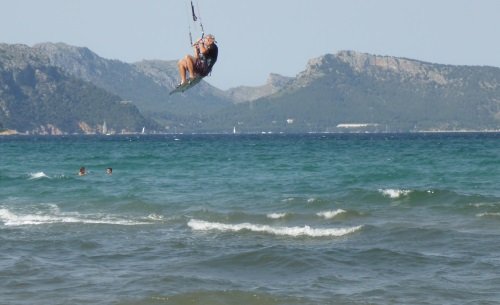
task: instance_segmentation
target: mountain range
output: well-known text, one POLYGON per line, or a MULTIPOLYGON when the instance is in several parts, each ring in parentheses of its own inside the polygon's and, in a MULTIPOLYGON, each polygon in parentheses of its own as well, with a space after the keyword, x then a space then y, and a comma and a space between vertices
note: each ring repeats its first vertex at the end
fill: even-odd
POLYGON ((144 127, 153 128, 158 128, 158 124, 144 117, 133 103, 124 100, 120 97, 92 83, 70 75, 62 69, 50 64, 48 58, 33 48, 21 45, 12 45, 0 44, 0 125, 5 129, 13 130, 24 133, 48 134, 83 133, 94 133, 103 132, 103 127, 110 126, 109 131, 118 132, 128 132, 138 130, 144 127))
MULTIPOLYGON (((284 85, 278 92, 247 103, 241 103, 216 114, 211 123, 227 122, 225 129, 230 128, 231 123, 236 124, 242 131, 251 132, 266 130, 277 132, 318 132, 367 131, 390 132, 430 131, 487 130, 498 130, 500 126, 500 69, 494 67, 458 66, 435 64, 409 59, 386 56, 379 56, 349 51, 341 51, 336 54, 329 54, 310 60, 306 69, 284 85)), ((221 124, 217 123, 210 126, 215 128, 221 124)))
POLYGON ((204 81, 184 94, 168 95, 178 80, 177 61, 144 60, 133 64, 102 58, 87 48, 71 46, 61 43, 44 43, 32 46, 0 44, 0 128, 21 132, 53 134, 76 133, 101 133, 107 130, 118 132, 137 132, 144 129, 153 132, 249 132, 389 132, 467 130, 497 130, 500 126, 500 68, 492 67, 442 65, 404 58, 374 55, 352 51, 342 51, 312 59, 307 64, 305 70, 293 78, 271 73, 266 84, 256 87, 238 87, 223 91, 204 81))

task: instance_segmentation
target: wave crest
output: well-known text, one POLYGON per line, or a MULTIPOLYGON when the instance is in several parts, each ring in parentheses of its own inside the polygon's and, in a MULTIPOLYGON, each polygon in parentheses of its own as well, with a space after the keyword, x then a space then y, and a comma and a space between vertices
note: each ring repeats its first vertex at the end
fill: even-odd
POLYGON ((49 175, 48 177, 44 172, 37 172, 35 173, 30 173, 29 176, 29 180, 34 180, 44 178, 48 178, 50 179, 49 175))
POLYGON ((332 211, 328 211, 318 212, 316 215, 320 217, 322 217, 326 219, 330 219, 334 218, 339 215, 342 214, 346 213, 346 211, 342 209, 337 209, 339 210, 332 211))
POLYGON ((480 213, 475 216, 479 217, 500 217, 500 212, 483 212, 485 213, 480 213))
POLYGON ((236 232, 246 230, 253 232, 265 233, 282 236, 291 236, 296 237, 300 236, 321 237, 340 237, 360 230, 362 226, 349 227, 345 228, 331 228, 327 229, 317 228, 311 228, 310 226, 296 227, 274 227, 267 225, 260 225, 248 223, 234 224, 226 224, 214 222, 203 221, 203 220, 192 219, 188 222, 188 226, 194 230, 199 231, 208 231, 215 230, 225 232, 236 232))
POLYGON ((398 189, 379 189, 379 192, 383 195, 388 197, 392 199, 396 199, 401 197, 409 195, 411 192, 410 190, 398 189))
POLYGON ((126 226, 151 224, 151 222, 129 219, 106 215, 87 215, 76 213, 60 213, 58 209, 54 209, 48 214, 44 213, 28 214, 16 214, 5 208, 0 208, 0 222, 7 226, 39 225, 50 224, 98 224, 121 225, 126 225, 126 226))
POLYGON ((270 213, 266 215, 268 217, 266 218, 273 219, 277 219, 284 218, 289 214, 285 213, 270 213))

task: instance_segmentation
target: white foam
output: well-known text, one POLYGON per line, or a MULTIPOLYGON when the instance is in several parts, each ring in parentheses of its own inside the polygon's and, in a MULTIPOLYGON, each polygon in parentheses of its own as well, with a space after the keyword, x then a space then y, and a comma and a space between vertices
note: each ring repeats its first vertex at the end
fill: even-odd
POLYGON ((500 213, 498 212, 487 212, 483 213, 480 213, 475 216, 479 217, 499 217, 500 215, 500 213))
POLYGON ((266 218, 274 219, 278 219, 283 218, 287 216, 287 213, 272 213, 265 215, 268 217, 266 218))
POLYGON ((472 203, 468 205, 471 206, 478 208, 483 207, 493 207, 497 205, 493 203, 472 203))
POLYGON ((164 216, 153 213, 153 214, 148 215, 147 218, 151 220, 158 221, 160 221, 164 219, 164 216))
POLYGON ((39 179, 44 178, 51 178, 48 176, 43 172, 38 172, 36 173, 30 173, 29 176, 30 176, 29 180, 39 179))
POLYGON ((331 219, 341 214, 346 213, 346 211, 342 209, 337 209, 339 210, 331 211, 327 211, 319 212, 315 215, 322 217, 326 219, 331 219))
POLYGON ((6 226, 40 225, 49 224, 76 223, 85 224, 99 224, 122 225, 127 225, 125 226, 151 224, 147 222, 126 219, 113 216, 101 215, 84 215, 77 213, 59 213, 58 209, 52 210, 50 214, 39 213, 33 214, 17 214, 10 211, 8 209, 2 208, 0 211, 0 221, 6 226))
POLYGON ((314 198, 309 198, 307 201, 307 203, 312 203, 316 201, 316 199, 314 198))
POLYGON ((214 222, 210 222, 201 220, 192 219, 188 222, 188 226, 194 230, 199 231, 209 231, 213 230, 225 232, 229 231, 236 232, 243 230, 255 232, 265 233, 283 236, 289 236, 296 237, 300 236, 321 237, 328 237, 330 236, 337 237, 352 233, 361 229, 363 226, 359 226, 344 228, 331 228, 327 229, 311 228, 310 226, 296 227, 274 227, 267 225, 260 225, 248 223, 234 224, 226 224, 214 222))
POLYGON ((379 192, 383 194, 383 195, 391 198, 394 199, 400 198, 401 196, 405 196, 411 193, 411 191, 410 190, 392 189, 379 189, 379 192))

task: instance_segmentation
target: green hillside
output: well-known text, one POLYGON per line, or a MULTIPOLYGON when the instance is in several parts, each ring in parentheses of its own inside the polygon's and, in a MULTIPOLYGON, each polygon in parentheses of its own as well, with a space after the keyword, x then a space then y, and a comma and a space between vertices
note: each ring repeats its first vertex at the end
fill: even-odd
POLYGON ((47 59, 25 46, 0 44, 0 123, 7 129, 16 130, 22 133, 58 134, 71 133, 93 133, 102 131, 102 126, 105 121, 108 130, 132 132, 139 131, 145 126, 152 128, 157 128, 156 124, 150 122, 143 117, 135 106, 122 100, 119 96, 110 93, 92 84, 68 75, 59 68, 49 65, 47 59))
POLYGON ((272 74, 265 85, 254 87, 243 86, 222 91, 203 81, 196 87, 183 94, 168 95, 179 78, 175 61, 148 60, 132 64, 102 58, 88 49, 61 44, 46 43, 33 46, 0 44, 0 124, 5 129, 43 133, 99 132, 105 120, 108 128, 117 131, 138 131, 143 127, 160 132, 233 132, 233 127, 239 132, 402 132, 424 131, 500 130, 500 68, 490 67, 441 65, 403 58, 373 55, 351 51, 343 51, 309 60, 305 69, 294 78, 272 74))
POLYGON ((262 131, 289 132, 387 131, 392 132, 443 130, 488 130, 500 128, 500 69, 491 67, 450 66, 427 63, 414 60, 344 51, 334 55, 327 55, 310 61, 306 70, 297 76, 295 80, 278 93, 255 101, 236 105, 217 114, 205 125, 208 130, 227 130, 235 126, 243 132, 258 132, 262 131))

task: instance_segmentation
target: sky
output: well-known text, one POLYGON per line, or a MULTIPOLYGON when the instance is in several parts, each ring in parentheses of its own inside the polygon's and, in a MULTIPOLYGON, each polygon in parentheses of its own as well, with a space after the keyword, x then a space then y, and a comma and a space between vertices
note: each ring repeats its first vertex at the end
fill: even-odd
MULTIPOLYGON (((265 84, 270 72, 293 77, 306 68, 308 60, 327 54, 333 54, 341 50, 351 50, 373 54, 403 57, 436 63, 459 65, 484 65, 500 67, 500 17, 500 1, 496 0, 193 0, 203 24, 206 33, 215 34, 219 48, 219 59, 207 81, 222 90, 238 86, 256 86, 265 84)), ((62 42, 76 46, 87 47, 102 57, 131 63, 147 59, 176 60, 192 52, 189 42, 189 29, 195 38, 200 36, 200 25, 192 23, 189 0, 0 0, 0 42, 32 45, 43 42, 62 42)))

